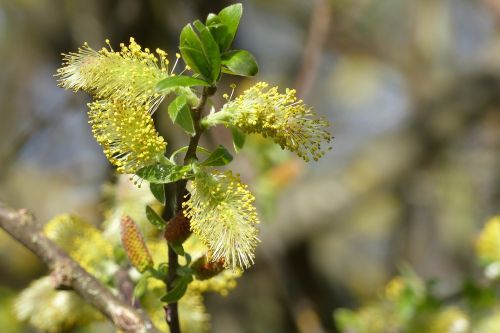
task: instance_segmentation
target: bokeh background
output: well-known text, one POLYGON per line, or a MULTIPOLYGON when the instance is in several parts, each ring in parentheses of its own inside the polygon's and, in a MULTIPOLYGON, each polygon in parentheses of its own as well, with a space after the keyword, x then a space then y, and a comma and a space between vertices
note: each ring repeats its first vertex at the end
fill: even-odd
MULTIPOLYGON (((262 221, 257 263, 240 280, 237 288, 226 297, 209 296, 207 302, 214 332, 229 333, 304 333, 337 332, 331 313, 339 307, 354 308, 375 297, 378 291, 404 264, 412 267, 422 277, 440 279, 438 293, 452 294, 467 277, 479 274, 473 255, 473 241, 486 219, 500 211, 500 0, 246 0, 236 46, 254 52, 261 68, 257 79, 224 81, 213 101, 219 107, 231 83, 237 82, 237 93, 257 80, 297 88, 300 96, 321 115, 332 121, 333 149, 321 161, 307 164, 261 139, 252 137, 232 168, 239 171, 256 194, 262 221)), ((14 207, 31 209, 42 224, 58 213, 73 212, 98 225, 102 219, 102 188, 117 178, 91 134, 84 104, 90 100, 84 93, 74 94, 59 88, 53 75, 61 62, 60 53, 76 50, 85 41, 99 49, 108 37, 115 46, 133 36, 143 47, 160 47, 175 54, 179 32, 186 22, 201 18, 234 2, 226 0, 0 0, 0 200, 14 207)), ((3 333, 35 331, 15 321, 10 305, 18 292, 46 271, 37 259, 0 231, 0 326, 3 333)), ((170 132, 164 104, 156 113, 159 126, 172 150, 183 145, 187 138, 179 131, 170 132)), ((208 147, 221 140, 230 145, 230 135, 220 127, 203 144, 208 147)))

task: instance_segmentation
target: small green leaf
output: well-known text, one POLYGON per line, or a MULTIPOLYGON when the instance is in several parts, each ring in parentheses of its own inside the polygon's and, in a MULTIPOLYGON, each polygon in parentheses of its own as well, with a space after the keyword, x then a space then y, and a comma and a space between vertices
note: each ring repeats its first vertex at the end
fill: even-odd
POLYGON ((169 244, 176 254, 180 256, 184 256, 185 252, 183 247, 182 244, 178 243, 171 243, 169 244))
POLYGON ((223 72, 234 75, 247 76, 255 76, 258 72, 258 66, 256 61, 253 55, 249 52, 245 50, 233 50, 223 54, 222 58, 223 72))
POLYGON ((211 66, 209 61, 203 49, 202 43, 199 37, 196 33, 191 25, 187 24, 181 32, 180 39, 180 50, 183 58, 187 65, 191 67, 195 72, 199 73, 206 78, 209 79, 211 78, 211 66))
POLYGON ((199 73, 211 83, 214 83, 218 78, 220 73, 221 57, 219 47, 217 43, 207 27, 203 25, 200 21, 195 21, 195 26, 199 32, 199 36, 194 30, 191 24, 186 25, 181 32, 180 43, 180 50, 184 60, 195 72, 199 73))
POLYGON ((228 42, 232 36, 229 34, 227 26, 223 24, 214 24, 207 26, 214 39, 217 43, 221 52, 225 51, 225 45, 231 42, 228 42))
POLYGON ((207 27, 209 27, 212 25, 221 24, 221 20, 219 16, 213 13, 209 13, 207 17, 206 22, 207 27))
POLYGON ((197 49, 190 47, 181 45, 179 48, 182 56, 187 65, 191 67, 192 70, 206 78, 209 79, 211 74, 210 69, 210 65, 207 60, 201 49, 197 49))
POLYGON ((165 193, 164 186, 165 185, 161 184, 150 183, 150 190, 154 197, 163 205, 165 205, 165 193))
POLYGON ((187 173, 190 171, 191 167, 190 165, 185 166, 169 165, 159 164, 148 166, 142 168, 138 170, 136 174, 141 178, 151 183, 159 184, 170 183, 187 177, 187 173))
POLYGON ((181 75, 176 76, 171 76, 164 79, 159 82, 156 86, 156 90, 160 92, 164 91, 164 90, 176 87, 180 87, 203 86, 211 86, 208 82, 197 78, 181 75))
POLYGON ((202 42, 204 53, 206 54, 209 64, 210 64, 211 76, 210 75, 211 82, 215 82, 219 77, 221 69, 221 54, 219 48, 219 46, 212 35, 209 29, 200 22, 203 27, 200 31, 200 38, 202 42))
POLYGON ((175 100, 171 102, 168 108, 168 112, 171 119, 174 123, 180 126, 188 133, 192 135, 195 133, 194 124, 192 117, 191 111, 187 103, 186 97, 180 94, 175 100))
POLYGON ((188 276, 192 276, 193 272, 193 271, 190 266, 189 268, 189 263, 188 263, 184 266, 179 266, 176 271, 177 275, 182 276, 180 277, 188 276))
POLYGON ((159 300, 163 302, 168 303, 166 304, 173 303, 179 301, 186 292, 189 284, 192 280, 192 276, 186 276, 179 278, 176 282, 174 288, 171 290, 159 300))
POLYGON ((219 145, 206 160, 202 163, 201 164, 205 166, 222 166, 226 165, 232 161, 233 157, 224 146, 220 145, 219 145))
POLYGON ((168 272, 168 264, 166 263, 161 263, 158 268, 158 272, 160 276, 165 277, 167 276, 168 272))
MULTIPOLYGON (((190 254, 186 252, 184 256, 186 260, 186 266, 184 267, 188 267, 188 264, 189 266, 192 260, 192 257, 189 255, 190 254)), ((189 269, 192 274, 192 271, 189 267, 189 269)))
POLYGON ((146 216, 149 222, 153 225, 159 229, 163 229, 165 227, 166 223, 149 205, 146 205, 146 216))
POLYGON ((227 7, 221 10, 218 16, 221 21, 221 23, 227 26, 229 36, 228 40, 224 46, 223 50, 227 50, 231 44, 233 40, 239 25, 243 10, 242 4, 238 3, 227 7))
POLYGON ((141 297, 145 294, 147 287, 147 282, 148 276, 149 275, 145 274, 139 280, 135 286, 133 292, 133 298, 136 299, 140 298, 141 297))
POLYGON ((232 136, 233 144, 235 151, 238 152, 242 149, 245 143, 246 136, 245 135, 240 129, 234 126, 231 127, 231 132, 232 136))

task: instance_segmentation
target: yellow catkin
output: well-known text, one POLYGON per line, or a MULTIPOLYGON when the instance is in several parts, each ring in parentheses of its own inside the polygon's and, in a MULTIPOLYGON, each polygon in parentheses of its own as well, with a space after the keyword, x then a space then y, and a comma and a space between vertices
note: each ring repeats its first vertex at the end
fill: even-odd
POLYGON ((98 101, 89 104, 89 122, 92 128, 93 135, 102 147, 105 154, 111 163, 117 167, 117 171, 121 173, 128 173, 132 174, 142 167, 155 163, 164 153, 166 146, 165 140, 159 135, 154 126, 153 119, 149 113, 147 105, 139 105, 131 106, 118 101, 98 101))
POLYGON ((132 265, 141 273, 153 266, 153 261, 142 235, 134 221, 130 217, 126 216, 121 219, 120 229, 122 244, 125 251, 132 265))
POLYGON ((61 291, 55 290, 49 276, 45 276, 33 282, 19 294, 14 304, 13 309, 15 314, 18 319, 27 322, 41 332, 53 333, 57 333, 74 331, 74 329, 102 319, 102 315, 94 308, 85 302, 82 298, 72 291, 61 291))
POLYGON ((164 96, 156 91, 156 84, 161 80, 169 76, 168 67, 167 53, 160 49, 156 49, 156 55, 147 49, 142 49, 140 45, 135 42, 134 38, 130 38, 129 45, 120 44, 120 51, 116 52, 111 49, 103 48, 97 52, 86 43, 75 53, 63 54, 63 66, 57 72, 60 86, 74 91, 83 90, 93 95, 99 99, 118 99, 130 104, 148 104, 152 110, 159 104, 164 96))
POLYGON ((480 260, 484 263, 500 262, 500 215, 492 218, 488 221, 479 235, 476 242, 476 253, 480 260))
POLYGON ((215 171, 211 173, 201 173, 192 181, 189 199, 183 204, 184 214, 190 221, 192 230, 210 250, 210 261, 223 261, 226 268, 248 267, 253 264, 255 248, 258 242, 256 225, 259 221, 253 202, 255 198, 248 190, 246 185, 241 184, 239 177, 227 172, 222 173, 215 171))
POLYGON ((462 310, 455 307, 448 307, 443 309, 438 312, 430 319, 428 323, 425 331, 431 333, 468 333, 470 326, 469 320, 462 310))
POLYGON ((112 259, 113 253, 113 249, 110 243, 105 239, 97 228, 74 215, 67 214, 63 214, 55 217, 48 222, 44 228, 44 232, 48 238, 52 240, 65 251, 85 269, 95 276, 100 277, 104 275, 105 267, 112 259))
POLYGON ((266 137, 270 137, 283 148, 294 152, 306 161, 312 159, 317 160, 323 156, 326 150, 331 149, 328 145, 331 141, 332 137, 326 129, 329 125, 327 121, 318 117, 310 108, 305 105, 302 100, 297 99, 295 90, 287 89, 284 94, 278 92, 278 87, 269 88, 267 83, 260 82, 247 90, 241 95, 235 99, 226 103, 220 112, 209 115, 205 121, 205 125, 215 125, 219 123, 236 126, 246 133, 259 133, 266 137))
POLYGON ((148 104, 150 113, 154 112, 165 96, 173 92, 184 95, 190 105, 197 105, 199 100, 190 88, 184 87, 177 87, 160 91, 156 90, 156 85, 162 80, 174 74, 169 72, 169 62, 165 51, 158 49, 153 53, 147 48, 143 48, 131 37, 128 45, 121 43, 119 51, 114 51, 107 40, 108 47, 97 51, 93 49, 86 43, 75 52, 63 54, 63 65, 56 74, 60 86, 66 89, 77 91, 81 90, 86 91, 98 99, 108 99, 119 100, 131 105, 148 104))
POLYGON ((225 270, 217 275, 209 279, 203 280, 199 280, 197 279, 190 283, 190 288, 193 290, 200 293, 211 292, 216 292, 224 296, 228 295, 229 291, 235 288, 237 284, 237 279, 242 276, 242 271, 238 269, 233 270, 225 270))

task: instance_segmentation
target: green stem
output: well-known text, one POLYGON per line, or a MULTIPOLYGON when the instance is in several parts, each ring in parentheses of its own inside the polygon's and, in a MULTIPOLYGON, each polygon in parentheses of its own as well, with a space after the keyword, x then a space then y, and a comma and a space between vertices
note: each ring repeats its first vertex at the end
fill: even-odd
MULTIPOLYGON (((192 161, 197 159, 196 153, 203 129, 200 123, 201 116, 209 95, 209 90, 205 88, 198 104, 192 111, 195 131, 195 135, 190 138, 189 144, 184 159, 184 165, 186 165, 192 161)), ((165 209, 163 216, 165 220, 168 220, 177 214, 182 211, 182 203, 187 192, 186 188, 187 180, 180 180, 175 183, 175 201, 171 200, 172 205, 171 209, 165 209)), ((171 291, 174 287, 174 283, 177 277, 177 268, 179 267, 178 256, 173 249, 171 245, 167 241, 168 251, 168 269, 166 281, 167 292, 171 291)), ((169 325, 170 333, 181 333, 178 310, 178 302, 170 303, 165 307, 167 325, 169 325)), ((165 193, 171 193, 172 188, 165 184, 165 193)))

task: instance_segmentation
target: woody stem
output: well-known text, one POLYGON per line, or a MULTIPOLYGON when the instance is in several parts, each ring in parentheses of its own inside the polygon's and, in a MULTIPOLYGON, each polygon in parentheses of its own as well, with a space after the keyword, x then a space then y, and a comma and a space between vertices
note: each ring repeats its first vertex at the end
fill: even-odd
MULTIPOLYGON (((198 105, 192 109, 192 114, 194 125, 195 133, 190 139, 187 151, 184 158, 184 166, 194 159, 197 159, 196 153, 200 138, 203 131, 200 121, 204 107, 210 94, 209 89, 204 88, 201 98, 198 105)), ((187 180, 180 180, 174 183, 175 189, 175 201, 171 201, 172 205, 171 209, 165 209, 163 219, 168 220, 182 211, 182 205, 186 191, 187 180)), ((177 275, 177 270, 179 266, 178 255, 173 249, 171 244, 167 241, 168 251, 168 270, 166 280, 167 292, 172 291, 177 275)), ((166 316, 166 320, 171 333, 181 333, 181 330, 179 322, 178 303, 174 302, 168 304, 165 308, 166 316)), ((166 183, 165 188, 165 194, 172 190, 166 183)))

